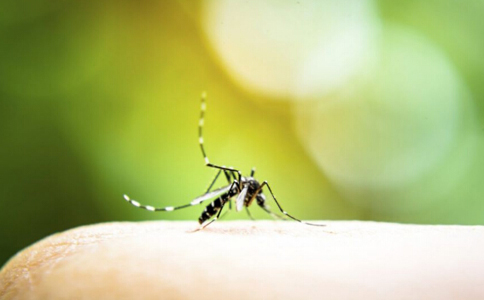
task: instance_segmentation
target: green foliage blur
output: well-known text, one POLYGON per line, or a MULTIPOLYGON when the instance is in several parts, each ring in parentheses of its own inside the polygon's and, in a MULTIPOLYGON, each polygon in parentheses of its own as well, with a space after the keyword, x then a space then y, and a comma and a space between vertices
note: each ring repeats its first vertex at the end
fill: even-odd
MULTIPOLYGON (((384 27, 391 23, 418 32, 440 48, 460 75, 473 100, 472 113, 475 122, 473 159, 454 183, 451 189, 442 194, 432 192, 417 203, 401 200, 408 205, 395 210, 392 205, 379 210, 379 202, 371 201, 375 197, 389 195, 396 198, 409 190, 377 194, 360 190, 350 195, 321 168, 303 145, 294 127, 293 102, 244 89, 227 73, 201 28, 200 13, 202 4, 194 1, 59 1, 3 0, 0 6, 0 265, 22 248, 48 235, 81 225, 112 221, 165 220, 193 220, 194 226, 203 207, 195 207, 170 213, 153 213, 133 208, 121 196, 127 194, 143 203, 158 206, 183 205, 203 192, 216 172, 205 167, 198 143, 199 98, 203 90, 208 94, 204 134, 207 153, 213 163, 236 166, 247 173, 255 165, 257 178, 269 181, 285 210, 302 219, 353 219, 403 222, 457 224, 484 224, 484 160, 483 155, 484 113, 484 6, 482 1, 377 1, 376 6, 384 27)), ((225 219, 246 219, 246 214, 231 212, 225 219)), ((258 220, 268 217, 255 206, 251 211, 258 220)), ((432 184, 445 187, 445 180, 432 184)), ((469 118, 465 112, 460 119, 469 118)), ((417 189, 426 190, 425 184, 417 189)))

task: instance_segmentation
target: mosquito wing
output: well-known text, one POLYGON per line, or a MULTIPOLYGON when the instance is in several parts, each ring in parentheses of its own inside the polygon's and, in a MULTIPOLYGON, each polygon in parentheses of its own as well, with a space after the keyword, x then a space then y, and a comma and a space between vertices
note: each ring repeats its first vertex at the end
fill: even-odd
POLYGON ((217 189, 202 195, 194 199, 190 204, 192 205, 196 205, 201 203, 206 200, 214 197, 224 193, 230 190, 231 185, 227 185, 227 186, 217 189))
POLYGON ((236 200, 236 210, 237 212, 242 210, 248 189, 248 185, 246 185, 242 190, 238 196, 236 200))

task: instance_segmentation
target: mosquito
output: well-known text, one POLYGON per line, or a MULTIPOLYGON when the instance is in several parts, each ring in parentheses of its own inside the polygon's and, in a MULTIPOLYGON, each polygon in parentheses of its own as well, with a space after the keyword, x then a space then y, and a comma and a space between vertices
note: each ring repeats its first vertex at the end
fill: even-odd
POLYGON ((252 168, 249 176, 243 176, 240 170, 234 168, 212 164, 209 160, 204 147, 203 129, 206 107, 206 94, 204 91, 201 96, 201 109, 198 127, 199 143, 200 147, 206 166, 217 170, 215 177, 211 182, 206 192, 202 195, 196 198, 187 204, 179 206, 156 207, 148 205, 142 205, 138 201, 131 199, 128 195, 124 195, 124 199, 136 207, 155 212, 160 211, 172 211, 198 205, 209 199, 217 198, 207 205, 198 220, 199 224, 198 230, 203 229, 215 221, 220 218, 221 213, 226 204, 229 203, 229 209, 231 209, 232 204, 231 200, 235 197, 235 207, 237 212, 241 211, 244 207, 250 219, 253 219, 248 209, 255 199, 258 206, 275 218, 286 220, 285 217, 307 225, 316 226, 326 226, 323 224, 317 224, 305 222, 291 215, 284 210, 276 198, 268 182, 264 181, 261 183, 255 179, 255 168, 252 168), (262 190, 266 187, 283 216, 274 213, 266 203, 266 198, 262 190), (223 173, 228 183, 226 186, 213 190, 212 188, 221 174, 223 173))

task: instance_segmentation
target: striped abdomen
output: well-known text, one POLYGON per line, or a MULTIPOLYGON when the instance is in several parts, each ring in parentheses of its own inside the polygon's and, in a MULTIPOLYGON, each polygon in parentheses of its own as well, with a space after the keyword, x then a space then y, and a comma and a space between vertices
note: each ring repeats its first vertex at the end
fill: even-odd
POLYGON ((218 198, 208 205, 206 207, 202 213, 198 220, 200 225, 201 224, 202 224, 209 219, 218 213, 223 206, 230 200, 230 198, 237 194, 237 193, 236 189, 232 189, 232 190, 224 194, 223 194, 218 198))

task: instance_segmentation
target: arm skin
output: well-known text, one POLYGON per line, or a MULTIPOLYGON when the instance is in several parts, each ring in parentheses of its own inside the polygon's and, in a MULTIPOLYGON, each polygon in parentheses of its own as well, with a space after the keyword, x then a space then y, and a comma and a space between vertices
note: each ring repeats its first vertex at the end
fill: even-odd
POLYGON ((402 299, 484 299, 484 226, 428 226, 365 222, 326 222, 327 227, 311 227, 293 222, 271 221, 256 221, 216 222, 201 232, 191 233, 198 225, 194 222, 110 223, 81 227, 48 237, 17 254, 0 270, 0 299, 402 299))

